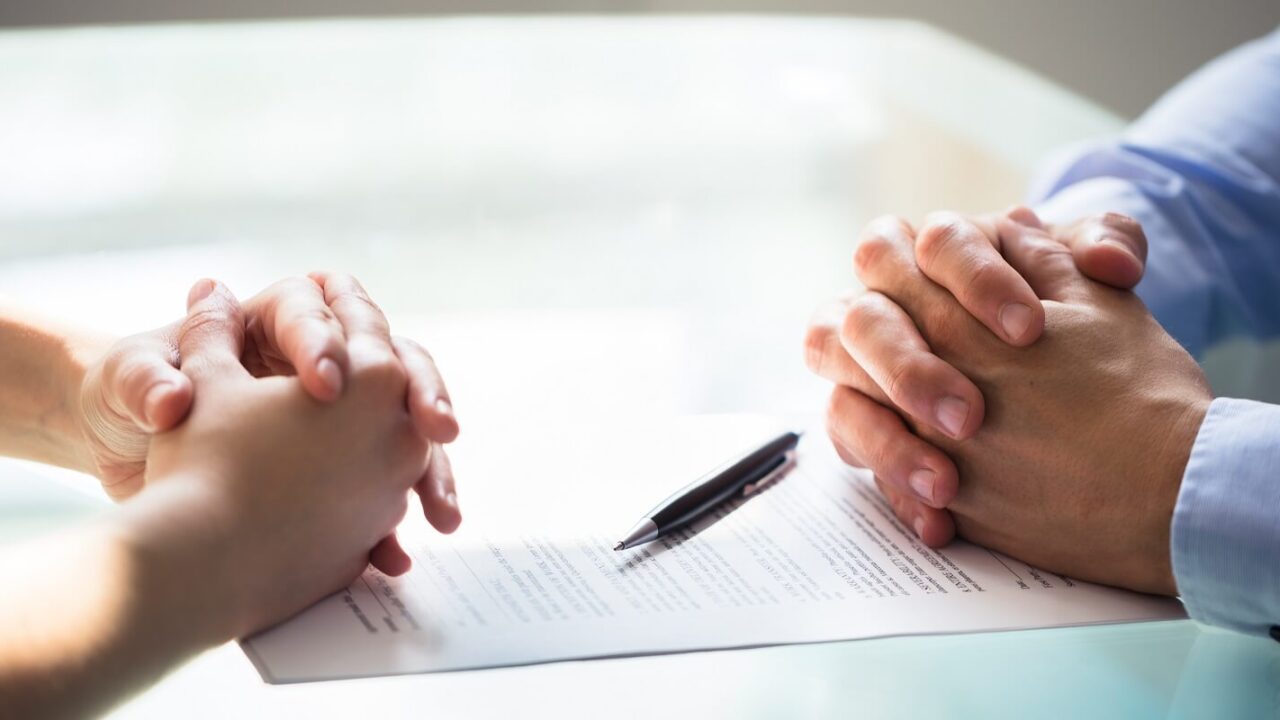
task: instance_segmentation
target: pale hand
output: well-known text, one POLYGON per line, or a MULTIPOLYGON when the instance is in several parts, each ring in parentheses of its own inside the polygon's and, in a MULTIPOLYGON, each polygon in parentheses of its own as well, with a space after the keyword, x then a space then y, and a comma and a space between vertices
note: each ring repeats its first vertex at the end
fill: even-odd
MULTIPOLYGON (((341 398, 350 370, 350 340, 361 335, 376 336, 407 376, 403 402, 423 439, 432 444, 434 460, 414 488, 420 497, 426 518, 441 532, 452 532, 461 521, 452 471, 442 445, 456 439, 458 427, 446 387, 430 355, 414 341, 390 335, 385 316, 354 277, 333 273, 314 273, 307 278, 292 278, 275 283, 236 311, 244 326, 235 328, 236 336, 242 338, 241 363, 255 377, 296 376, 300 386, 315 400, 329 404, 341 398)), ((147 454, 153 435, 180 426, 196 399, 192 380, 178 369, 182 364, 180 348, 186 333, 207 331, 210 321, 196 309, 183 320, 160 329, 120 340, 85 370, 79 393, 79 418, 87 453, 107 493, 120 501, 141 491, 147 474, 147 454)), ((386 574, 397 575, 409 570, 410 560, 392 534, 373 553, 372 562, 386 574)), ((205 279, 192 289, 192 297, 213 291, 216 284, 205 279)), ((216 318, 212 326, 222 332, 232 332, 227 324, 216 318)))
MULTIPOLYGON (((180 370, 179 337, 200 318, 185 318, 167 326, 119 340, 86 368, 79 394, 80 422, 90 456, 106 493, 119 501, 141 490, 150 435, 176 427, 186 415, 194 398, 190 381, 180 370)), ((256 377, 297 375, 303 386, 315 399, 329 403, 341 395, 349 361, 345 331, 327 302, 322 280, 341 276, 347 285, 359 287, 352 277, 316 273, 312 277, 281 280, 244 303, 245 341, 242 363, 256 377)), ((412 378, 407 400, 427 439, 444 444, 453 440, 459 432, 447 391, 428 354, 411 340, 396 337, 394 347, 412 378)))
MULTIPOLYGON (((170 538, 193 555, 189 561, 209 583, 192 591, 209 594, 212 635, 226 638, 244 635, 285 618, 353 580, 388 542, 395 544, 393 532, 407 510, 407 494, 434 470, 446 470, 444 457, 420 431, 404 400, 411 381, 368 303, 348 299, 333 304, 346 331, 349 364, 345 391, 336 400, 320 403, 293 377, 254 378, 242 365, 243 320, 234 297, 221 286, 195 288, 190 316, 202 319, 181 335, 182 371, 190 377, 196 398, 189 416, 178 428, 152 437, 146 460, 146 490, 138 496, 179 498, 166 513, 149 518, 151 536, 170 538)), ((437 499, 437 494, 422 493, 424 502, 437 499)))

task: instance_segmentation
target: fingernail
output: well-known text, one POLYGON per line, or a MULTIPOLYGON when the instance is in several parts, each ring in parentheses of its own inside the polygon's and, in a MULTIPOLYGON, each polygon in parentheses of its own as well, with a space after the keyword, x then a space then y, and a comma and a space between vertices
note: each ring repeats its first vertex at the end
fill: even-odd
POLYGON ((320 360, 317 364, 317 373, 326 386, 330 388, 336 394, 341 393, 343 382, 342 374, 341 370, 335 361, 327 357, 320 360))
POLYGON ((166 395, 174 389, 174 385, 169 382, 159 382, 149 389, 144 400, 144 411, 147 421, 151 426, 149 430, 154 431, 159 425, 157 417, 160 406, 166 395))
POLYGON ((458 506, 457 496, 455 492, 451 491, 446 495, 445 500, 446 504, 452 509, 457 510, 458 506))
POLYGON ((434 403, 435 407, 441 414, 448 415, 452 415, 453 411, 451 405, 448 400, 441 398, 434 403))
POLYGON ((936 474, 931 470, 923 468, 915 470, 911 473, 908 480, 911 488, 921 499, 928 503, 933 504, 934 486, 936 474))
POLYGON ((913 528, 915 532, 918 537, 922 537, 925 523, 923 517, 916 516, 913 521, 913 528))
POLYGON ((1032 320, 1032 309, 1026 305, 1019 303, 1008 303, 1001 309, 999 319, 1007 338, 1011 340, 1018 340, 1025 334, 1032 320))
POLYGON ((969 410, 968 403, 958 397, 948 396, 939 401, 936 409, 938 422, 947 433, 954 438, 959 436, 965 424, 969 410))
POLYGON ((1095 241, 1099 245, 1106 245, 1118 248, 1119 249, 1130 255, 1134 255, 1134 252, 1130 245, 1116 237, 1112 236, 1102 236, 1095 241))
POLYGON ((216 282, 207 278, 199 281, 191 288, 188 298, 188 308, 199 302, 209 296, 213 291, 216 286, 216 282))

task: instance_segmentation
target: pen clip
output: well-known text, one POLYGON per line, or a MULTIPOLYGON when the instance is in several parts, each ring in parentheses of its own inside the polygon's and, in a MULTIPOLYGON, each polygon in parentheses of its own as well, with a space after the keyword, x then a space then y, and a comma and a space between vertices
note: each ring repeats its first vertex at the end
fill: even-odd
POLYGON ((779 465, 759 480, 744 486, 742 492, 742 497, 749 497, 759 492, 786 473, 796 465, 796 451, 793 449, 787 451, 783 456, 782 460, 779 465))

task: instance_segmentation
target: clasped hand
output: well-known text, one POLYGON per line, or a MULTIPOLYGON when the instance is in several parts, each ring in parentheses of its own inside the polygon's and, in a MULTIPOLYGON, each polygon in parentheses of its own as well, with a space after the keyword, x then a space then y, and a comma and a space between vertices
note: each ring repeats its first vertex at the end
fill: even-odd
POLYGON ((1176 593, 1169 557, 1169 526, 1188 455, 1211 398, 1198 365, 1156 322, 1131 289, 1142 276, 1147 244, 1139 224, 1124 216, 1106 215, 1059 227, 1046 227, 1029 209, 1016 208, 1005 214, 968 218, 946 212, 932 216, 918 232, 904 220, 887 216, 872 223, 860 238, 854 256, 854 271, 869 292, 840 300, 819 312, 806 338, 806 360, 811 370, 835 383, 826 420, 837 453, 850 465, 870 468, 894 513, 929 545, 942 546, 957 534, 1056 572, 1149 592, 1176 593))
MULTIPOLYGON (((450 465, 441 445, 456 439, 458 428, 447 391, 430 355, 413 340, 392 336, 383 313, 354 278, 342 274, 318 273, 278 282, 241 305, 224 286, 207 279, 191 288, 188 316, 166 327, 120 340, 86 370, 79 392, 81 426, 91 463, 108 494, 120 501, 158 485, 196 481, 209 513, 222 512, 221 521, 208 523, 224 549, 261 541, 237 556, 255 557, 302 582, 284 604, 311 600, 351 579, 370 562, 387 574, 403 574, 411 564, 393 530, 407 509, 407 491, 416 491, 427 519, 441 532, 451 532, 461 522, 450 465), (319 571, 296 570, 310 564, 319 571)), ((246 631, 280 616, 257 607, 254 619, 236 623, 246 631)))

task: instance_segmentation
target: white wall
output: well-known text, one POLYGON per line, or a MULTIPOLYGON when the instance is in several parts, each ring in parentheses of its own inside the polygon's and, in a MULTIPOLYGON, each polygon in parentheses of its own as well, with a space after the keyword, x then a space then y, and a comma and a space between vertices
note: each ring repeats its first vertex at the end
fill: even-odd
POLYGON ((1127 116, 1138 113, 1175 81, 1218 53, 1280 25, 1280 0, 970 0, 800 0, 793 2, 755 0, 298 0, 0 0, 0 27, 133 22, 353 15, 579 12, 768 12, 841 14, 920 18, 1015 60, 1127 116))

